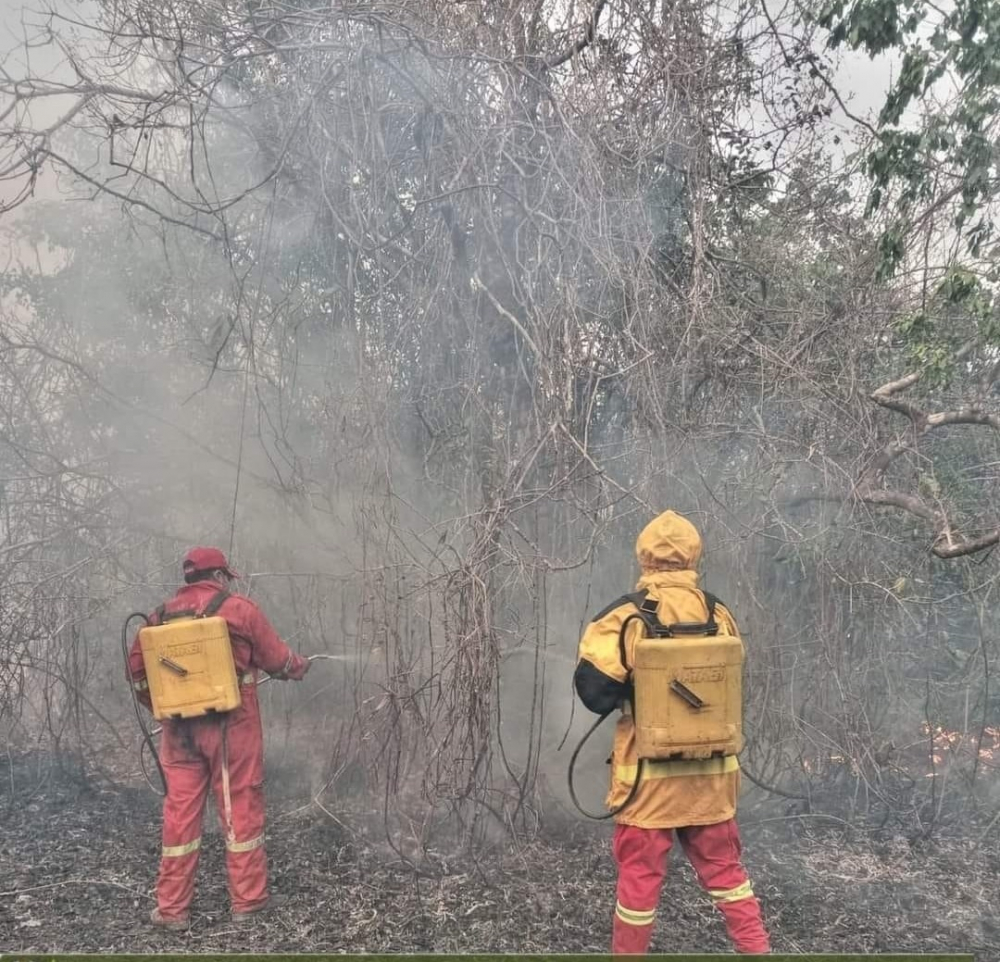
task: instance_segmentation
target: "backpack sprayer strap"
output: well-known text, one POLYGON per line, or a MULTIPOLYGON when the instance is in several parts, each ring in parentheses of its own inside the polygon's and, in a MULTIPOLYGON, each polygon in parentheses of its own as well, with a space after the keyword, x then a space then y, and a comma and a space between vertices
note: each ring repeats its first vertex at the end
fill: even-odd
POLYGON ((642 620, 650 629, 651 625, 650 617, 655 624, 659 624, 656 614, 656 604, 655 600, 647 598, 648 590, 644 589, 638 592, 623 596, 617 604, 631 603, 638 611, 626 617, 620 629, 618 637, 620 661, 626 673, 626 683, 631 670, 627 662, 626 645, 625 641, 628 626, 635 619, 642 620), (652 613, 645 607, 649 603, 653 604, 652 613))
POLYGON ((708 617, 706 622, 679 622, 663 626, 658 617, 658 601, 654 598, 649 598, 647 589, 632 594, 623 596, 619 603, 631 602, 638 611, 625 619, 619 633, 619 653, 621 663, 627 674, 632 673, 626 655, 626 632, 629 624, 636 619, 641 620, 646 626, 649 636, 667 638, 686 634, 716 636, 719 631, 719 626, 715 618, 715 610, 719 601, 716 596, 708 592, 702 592, 706 602, 708 617))
POLYGON ((229 591, 221 588, 200 611, 196 609, 184 609, 167 613, 165 604, 161 604, 154 613, 154 620, 149 623, 157 625, 162 625, 174 620, 178 620, 186 618, 205 618, 214 616, 226 600, 231 596, 229 591))
POLYGON ((211 598, 202 611, 199 616, 205 618, 214 616, 218 611, 226 600, 231 596, 229 591, 225 589, 221 589, 211 598))
MULTIPOLYGON (((681 622, 665 625, 658 619, 658 599, 648 597, 648 590, 643 590, 630 595, 623 596, 622 603, 631 602, 638 610, 624 619, 619 634, 619 652, 621 664, 626 673, 626 685, 632 672, 627 660, 626 635, 628 627, 633 620, 641 620, 646 627, 649 637, 670 638, 680 635, 716 636, 720 628, 715 618, 715 609, 719 602, 716 596, 708 592, 702 592, 706 602, 708 617, 707 622, 681 622)), ((694 707, 701 707, 700 701, 696 706, 692 700, 693 695, 681 683, 673 682, 672 688, 694 707)), ((630 687, 627 697, 633 715, 635 714, 634 693, 630 687)))

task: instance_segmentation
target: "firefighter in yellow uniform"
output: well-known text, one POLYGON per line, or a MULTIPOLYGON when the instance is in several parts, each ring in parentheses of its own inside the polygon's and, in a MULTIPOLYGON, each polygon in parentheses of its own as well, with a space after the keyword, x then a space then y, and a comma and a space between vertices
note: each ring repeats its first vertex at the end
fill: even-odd
MULTIPOLYGON (((759 905, 741 861, 741 844, 735 818, 740 775, 736 755, 703 759, 642 761, 641 779, 630 802, 615 817, 613 852, 618 868, 617 900, 613 922, 612 953, 639 954, 648 951, 656 909, 674 832, 707 894, 722 912, 729 936, 738 952, 763 955, 771 951, 759 905)), ((713 615, 722 635, 739 636, 734 619, 720 602, 711 614, 696 571, 703 547, 699 533, 687 519, 668 510, 649 523, 638 537, 636 548, 641 574, 637 587, 662 624, 705 622, 713 615)), ((619 637, 625 619, 637 612, 636 604, 626 596, 605 609, 590 623, 580 643, 574 687, 586 707, 599 714, 622 708, 615 733, 610 790, 605 804, 612 810, 623 804, 634 787, 639 764, 629 700, 629 670, 622 664, 619 637)), ((632 652, 643 625, 635 618, 625 635, 626 664, 633 665, 632 652)))

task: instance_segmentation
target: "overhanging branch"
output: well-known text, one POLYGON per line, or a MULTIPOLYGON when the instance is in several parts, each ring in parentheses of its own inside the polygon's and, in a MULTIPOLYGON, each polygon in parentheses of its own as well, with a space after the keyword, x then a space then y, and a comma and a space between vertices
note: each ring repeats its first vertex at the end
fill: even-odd
POLYGON ((554 69, 560 66, 580 53, 593 42, 597 27, 603 10, 607 4, 608 0, 597 0, 582 37, 581 37, 561 53, 549 58, 545 62, 545 69, 554 69))
MULTIPOLYGON (((955 409, 933 412, 899 396, 919 382, 926 372, 924 368, 884 384, 871 393, 870 399, 879 406, 908 418, 911 422, 905 435, 885 444, 863 471, 851 495, 857 500, 875 506, 892 507, 906 512, 930 524, 935 532, 931 550, 936 557, 948 559, 974 554, 1000 543, 1000 525, 996 525, 986 534, 971 538, 955 531, 947 510, 943 504, 932 505, 918 494, 878 487, 890 465, 905 452, 917 448, 922 438, 939 427, 965 424, 987 426, 1000 434, 1000 416, 986 408, 985 399, 1000 370, 1000 366, 995 361, 981 380, 978 398, 955 409)), ((977 345, 977 340, 970 340, 952 354, 952 362, 957 363, 969 355, 977 345)))

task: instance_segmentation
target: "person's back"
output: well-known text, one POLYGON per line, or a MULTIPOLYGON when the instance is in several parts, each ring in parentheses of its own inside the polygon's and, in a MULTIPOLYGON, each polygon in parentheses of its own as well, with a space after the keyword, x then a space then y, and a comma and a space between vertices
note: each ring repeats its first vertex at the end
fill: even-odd
MULTIPOLYGON (((267 863, 264 846, 263 740, 256 686, 260 669, 277 678, 301 679, 310 667, 308 660, 290 650, 255 603, 230 589, 235 574, 222 552, 214 548, 194 548, 184 559, 185 584, 149 617, 150 625, 160 625, 178 617, 202 615, 210 611, 226 620, 240 692, 239 706, 225 713, 164 721, 159 755, 167 786, 163 815, 163 846, 156 888, 157 904, 150 917, 155 925, 181 929, 188 925, 201 840, 203 812, 210 788, 214 795, 226 841, 229 888, 234 920, 243 921, 273 904, 268 887, 267 863)), ((148 686, 139 638, 135 639, 129 657, 130 678, 148 706, 148 686)))
MULTIPOLYGON (((643 953, 647 950, 674 830, 703 885, 723 913, 729 934, 740 952, 760 954, 770 951, 758 904, 740 860, 740 842, 735 820, 740 771, 735 754, 701 759, 640 760, 636 748, 635 727, 630 706, 631 680, 628 666, 633 665, 636 642, 644 630, 642 620, 633 617, 626 631, 624 666, 619 638, 625 621, 638 612, 634 599, 624 596, 596 616, 581 638, 575 684, 579 697, 589 709, 600 714, 619 708, 623 710, 616 727, 607 807, 617 809, 613 851, 619 869, 617 906, 614 915, 612 949, 613 953, 643 953)), ((656 616, 662 625, 707 622, 710 607, 700 587, 696 569, 701 553, 701 539, 693 524, 670 510, 655 518, 638 537, 636 549, 642 574, 636 588, 646 602, 655 602, 656 616)), ((712 614, 722 636, 739 637, 735 621, 724 605, 716 603, 712 614)))
MULTIPOLYGON (((168 600, 149 616, 152 624, 160 623, 165 615, 175 617, 186 612, 193 614, 203 611, 223 591, 227 596, 213 612, 227 621, 237 673, 261 670, 270 675, 281 676, 290 669, 297 656, 287 647, 254 600, 232 590, 231 584, 222 584, 205 573, 205 577, 187 582, 168 600)), ((132 661, 136 668, 142 667, 141 655, 132 661)))

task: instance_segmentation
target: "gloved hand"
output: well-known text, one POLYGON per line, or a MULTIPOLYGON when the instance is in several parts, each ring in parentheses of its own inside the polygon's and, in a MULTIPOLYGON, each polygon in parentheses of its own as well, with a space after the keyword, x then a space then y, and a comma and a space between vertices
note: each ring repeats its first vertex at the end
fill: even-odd
POLYGON ((284 677, 293 680, 301 680, 311 667, 311 662, 306 658, 297 654, 293 654, 291 664, 286 670, 284 677))

